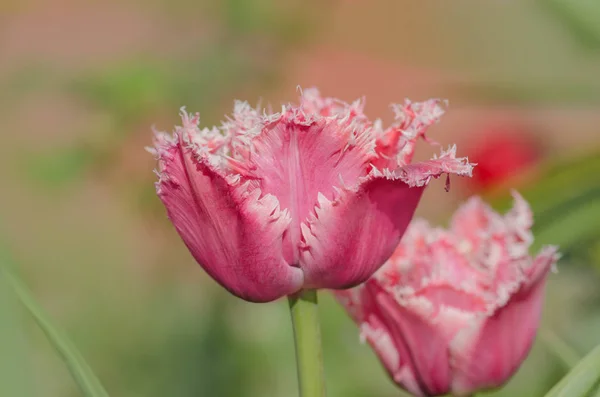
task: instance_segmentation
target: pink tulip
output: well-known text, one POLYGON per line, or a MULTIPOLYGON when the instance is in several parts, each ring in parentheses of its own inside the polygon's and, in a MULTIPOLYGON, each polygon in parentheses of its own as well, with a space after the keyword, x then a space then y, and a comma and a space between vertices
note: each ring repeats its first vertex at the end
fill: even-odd
POLYGON ((417 396, 435 396, 450 393, 460 396, 470 395, 476 391, 500 386, 511 377, 526 357, 534 339, 539 322, 543 303, 543 292, 547 274, 558 259, 556 247, 544 247, 535 259, 529 256, 528 249, 532 242, 532 215, 527 203, 515 192, 515 206, 505 217, 494 212, 478 198, 471 198, 454 216, 450 229, 433 228, 423 220, 414 220, 393 255, 365 284, 351 290, 335 292, 338 298, 361 328, 361 334, 375 350, 393 380, 402 387, 417 396))
POLYGON ((370 122, 364 114, 362 100, 349 104, 336 99, 320 97, 316 89, 304 91, 300 104, 283 106, 280 113, 270 113, 251 108, 246 102, 236 102, 233 115, 219 128, 199 129, 199 115, 188 115, 182 108, 182 127, 176 127, 173 136, 157 132, 153 151, 159 160, 157 191, 167 210, 170 219, 194 257, 213 278, 233 294, 250 301, 265 302, 308 288, 348 288, 365 281, 392 253, 412 217, 423 190, 430 180, 444 174, 471 175, 472 167, 465 158, 455 158, 455 147, 428 161, 410 164, 416 141, 444 113, 437 100, 393 106, 397 117, 391 127, 383 131, 380 121, 370 122))

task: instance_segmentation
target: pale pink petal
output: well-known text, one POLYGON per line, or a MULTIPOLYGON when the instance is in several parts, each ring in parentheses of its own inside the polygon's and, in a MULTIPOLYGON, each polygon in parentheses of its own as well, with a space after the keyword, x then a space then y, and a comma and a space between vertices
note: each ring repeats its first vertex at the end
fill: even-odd
POLYGON ((544 246, 529 266, 524 269, 526 280, 521 288, 521 292, 526 292, 531 288, 537 286, 541 279, 546 277, 549 270, 552 271, 556 271, 556 264, 561 256, 558 252, 558 246, 544 246))
POLYGON ((394 172, 396 176, 410 186, 423 186, 429 183, 432 178, 436 178, 443 174, 455 174, 463 176, 472 176, 473 164, 469 163, 467 158, 456 158, 456 146, 452 146, 446 151, 442 151, 439 157, 435 157, 429 160, 417 163, 406 165, 394 172))
POLYGON ((531 230, 533 223, 533 214, 529 205, 517 191, 513 190, 512 194, 514 201, 513 207, 504 217, 504 221, 507 226, 510 235, 513 248, 510 253, 514 256, 521 255, 525 256, 528 255, 529 249, 534 239, 531 230))
POLYGON ((421 136, 424 136, 428 128, 435 123, 439 121, 441 117, 445 112, 441 104, 447 105, 447 102, 439 99, 432 99, 422 102, 413 102, 407 99, 403 105, 397 104, 391 106, 395 114, 395 119, 403 133, 404 138, 408 140, 421 136))
POLYGON ((300 100, 300 106, 304 113, 318 115, 327 117, 338 116, 348 117, 354 119, 359 119, 365 122, 369 121, 363 113, 365 101, 364 98, 356 101, 350 104, 335 98, 321 96, 319 90, 315 88, 310 88, 302 90, 302 94, 300 100))
POLYGON ((373 163, 377 168, 388 168, 392 169, 409 164, 412 160, 417 142, 421 137, 426 140, 425 135, 428 128, 433 124, 439 121, 444 112, 443 108, 440 106, 441 100, 435 99, 431 99, 424 102, 412 102, 407 99, 403 105, 397 104, 391 106, 395 114, 395 122, 390 128, 385 131, 380 133, 377 142, 376 150, 380 158, 373 163))
POLYGON ((302 271, 287 264, 282 255, 282 238, 290 222, 288 214, 279 210, 277 200, 272 196, 260 196, 259 189, 244 195, 210 166, 206 160, 200 159, 181 141, 163 147, 160 156, 162 178, 157 184, 157 192, 167 209, 168 215, 193 256, 213 278, 232 293, 246 300, 260 302, 269 301, 295 292, 302 287, 303 280, 302 271))
POLYGON ((431 239, 436 238, 432 234, 429 224, 425 220, 419 219, 414 219, 408 227, 400 242, 389 259, 374 276, 380 283, 383 286, 391 289, 400 286, 411 294, 416 290, 421 288, 425 279, 430 280, 432 271, 434 265, 431 260, 431 251, 430 247, 431 239))
POLYGON ((460 289, 460 287, 449 281, 441 283, 430 283, 415 292, 414 297, 419 298, 425 298, 438 310, 444 307, 451 307, 456 309, 475 313, 484 312, 487 306, 487 302, 482 297, 472 294, 460 289))
POLYGON ((424 188, 411 188, 402 181, 377 178, 364 183, 358 192, 342 194, 339 199, 332 201, 320 195, 318 205, 315 209, 315 216, 308 225, 302 224, 301 266, 304 271, 306 286, 310 288, 348 288, 365 281, 373 272, 379 268, 392 253, 399 241, 412 217, 424 188))
POLYGON ((481 289, 489 294, 494 306, 503 305, 520 286, 525 277, 523 270, 530 261, 529 248, 534 239, 530 229, 533 223, 531 210, 526 202, 517 192, 513 192, 514 206, 507 214, 503 216, 494 211, 478 197, 472 198, 456 212, 452 219, 451 230, 458 244, 463 245, 463 252, 475 268, 483 270, 478 279, 481 289))
POLYGON ((482 238, 484 238, 492 218, 494 214, 490 207, 478 196, 473 196, 455 212, 452 218, 450 228, 456 235, 465 239, 470 245, 470 247, 477 247, 482 238))
POLYGON ((483 273, 466 258, 461 246, 456 244, 453 235, 442 229, 431 228, 428 223, 422 220, 414 220, 410 225, 400 243, 389 260, 379 271, 375 276, 381 284, 392 291, 396 291, 406 296, 426 298, 437 309, 446 306, 462 310, 475 311, 486 311, 487 301, 479 294, 480 288, 477 280, 483 273))
POLYGON ((366 314, 366 307, 363 303, 363 298, 361 288, 351 288, 353 289, 337 290, 332 290, 332 292, 338 301, 346 310, 350 316, 356 323, 360 325, 364 321, 366 314))
POLYGON ((470 343, 452 345, 454 379, 452 387, 453 392, 460 395, 468 395, 476 390, 498 387, 508 380, 518 368, 527 355, 533 343, 539 323, 542 310, 545 283, 548 272, 558 258, 555 248, 550 247, 543 250, 541 254, 536 258, 529 269, 528 280, 510 299, 506 305, 500 308, 476 328, 475 332, 468 331, 472 339, 470 343))
POLYGON ((514 199, 514 203, 512 209, 503 217, 482 201, 481 198, 476 196, 471 198, 457 210, 452 219, 451 226, 452 232, 465 238, 470 242, 473 247, 478 246, 483 239, 488 239, 492 234, 509 236, 511 246, 515 243, 524 248, 518 255, 527 255, 527 249, 534 239, 530 230, 533 224, 533 217, 531 209, 527 203, 518 192, 513 191, 512 195, 514 199))
POLYGON ((479 244, 475 254, 477 259, 486 267, 491 278, 487 286, 495 296, 495 305, 500 306, 505 304, 526 279, 525 269, 530 265, 531 261, 529 254, 529 248, 533 241, 533 235, 530 229, 533 223, 531 210, 526 202, 517 192, 513 192, 514 202, 513 208, 506 214, 502 216, 489 209, 488 222, 487 228, 480 231, 484 239, 479 244))

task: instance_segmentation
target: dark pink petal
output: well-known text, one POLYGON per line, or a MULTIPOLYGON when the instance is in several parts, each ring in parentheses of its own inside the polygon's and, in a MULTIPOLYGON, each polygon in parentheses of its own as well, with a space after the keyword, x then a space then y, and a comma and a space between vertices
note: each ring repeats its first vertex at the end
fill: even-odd
MULTIPOLYGON (((400 351, 404 362, 410 362, 416 381, 421 391, 418 395, 438 395, 445 394, 449 391, 451 382, 451 374, 449 360, 448 340, 443 333, 423 316, 424 312, 407 307, 395 301, 391 295, 382 291, 376 294, 376 303, 381 315, 381 321, 386 324, 397 346, 401 347, 400 351)), ((367 289, 377 288, 371 283, 367 283, 367 289)), ((415 301, 414 306, 420 306, 420 301, 415 301)), ((401 379, 393 379, 397 382, 401 379)), ((416 392, 407 388, 410 392, 416 392)))
POLYGON ((315 209, 315 217, 302 225, 302 238, 304 245, 301 251, 301 266, 305 273, 305 281, 308 286, 315 288, 348 288, 364 281, 390 257, 411 220, 424 188, 431 178, 436 178, 445 173, 469 174, 473 167, 464 159, 456 159, 454 150, 450 150, 439 157, 428 162, 403 167, 396 173, 384 169, 382 172, 374 168, 361 184, 356 191, 348 190, 341 191, 338 199, 331 200, 323 195, 319 195, 318 205, 315 209))
POLYGON ((359 326, 361 331, 361 339, 367 341, 377 354, 392 380, 397 383, 416 396, 424 396, 423 391, 417 380, 411 356, 404 340, 397 330, 389 327, 394 325, 388 321, 390 314, 382 312, 385 310, 377 301, 384 298, 385 292, 379 288, 376 281, 372 280, 362 286, 352 290, 339 290, 334 292, 336 297, 345 307, 359 326))
POLYGON ((232 293, 246 300, 258 302, 270 301, 295 292, 302 287, 303 279, 302 271, 287 264, 282 255, 282 239, 290 221, 289 215, 280 209, 275 197, 267 195, 261 197, 258 188, 251 192, 239 186, 234 186, 221 175, 204 159, 197 159, 196 154, 185 148, 185 143, 181 140, 168 146, 163 146, 159 152, 161 165, 161 178, 157 185, 157 192, 167 209, 168 215, 193 256, 212 277, 232 293))
POLYGON ((284 243, 286 260, 290 263, 298 264, 298 246, 300 242, 301 230, 300 225, 312 213, 320 194, 333 201, 336 187, 346 185, 355 186, 360 178, 367 175, 367 163, 373 156, 371 144, 372 140, 365 129, 352 123, 350 118, 333 117, 314 120, 306 120, 304 115, 296 112, 286 111, 281 118, 263 127, 260 133, 252 142, 252 150, 244 161, 246 169, 239 172, 246 177, 255 180, 262 192, 276 196, 282 208, 288 210, 292 221, 284 243))
POLYGON ((392 253, 399 241, 412 217, 424 188, 411 188, 402 181, 377 178, 368 181, 360 187, 359 191, 343 193, 339 199, 331 201, 321 195, 315 211, 315 218, 308 224, 302 224, 302 238, 303 244, 300 255, 300 262, 305 275, 305 283, 308 288, 348 288, 365 281, 373 272, 379 268, 392 253))
POLYGON ((518 368, 527 355, 533 343, 537 330, 542 310, 544 290, 547 274, 558 258, 554 247, 548 247, 535 259, 528 271, 528 280, 510 299, 506 305, 500 308, 488 318, 472 329, 465 330, 466 336, 457 339, 458 343, 452 344, 452 352, 454 371, 453 392, 459 395, 468 395, 477 390, 498 387, 508 380, 518 368))

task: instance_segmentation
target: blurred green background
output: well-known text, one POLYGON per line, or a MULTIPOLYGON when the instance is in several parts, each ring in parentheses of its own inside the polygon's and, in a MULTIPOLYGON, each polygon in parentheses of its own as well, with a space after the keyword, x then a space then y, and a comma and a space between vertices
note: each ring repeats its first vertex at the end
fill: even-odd
MULTIPOLYGON (((481 193, 503 210, 508 207, 508 187, 519 188, 536 212, 536 249, 544 243, 561 244, 564 257, 549 283, 543 326, 530 357, 510 384, 493 396, 542 396, 574 362, 600 341, 600 2, 589 0, 463 0, 419 2, 406 0, 303 0, 146 1, 0 0, 0 260, 17 269, 40 302, 81 351, 112 396, 132 397, 195 396, 297 396, 290 318, 284 301, 263 305, 245 303, 225 293, 197 266, 169 223, 153 189, 155 161, 143 148, 151 144, 150 125, 169 131, 178 121, 178 107, 201 112, 204 125, 219 123, 236 98, 275 104, 296 100, 296 86, 318 86, 323 94, 349 100, 366 95, 368 115, 390 121, 389 103, 438 97, 450 99, 449 112, 429 135, 445 145, 457 142, 459 154, 469 155, 491 172, 469 181, 454 179, 451 193, 443 193, 443 180, 430 185, 417 214, 442 223, 468 194, 481 193)), ((79 391, 47 341, 0 278, 0 396, 79 396, 79 391)), ((328 395, 333 397, 392 396, 403 395, 387 378, 370 348, 358 343, 358 330, 326 292, 321 294, 328 395)), ((424 144, 421 157, 433 152, 424 144)))

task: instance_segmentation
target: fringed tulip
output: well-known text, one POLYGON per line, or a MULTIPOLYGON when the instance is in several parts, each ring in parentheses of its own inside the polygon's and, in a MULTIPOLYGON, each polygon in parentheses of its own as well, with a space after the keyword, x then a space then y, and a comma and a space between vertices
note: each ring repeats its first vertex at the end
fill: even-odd
POLYGON ((532 242, 532 214, 526 202, 515 192, 515 206, 505 217, 495 213, 478 198, 472 198, 455 214, 450 229, 433 228, 421 220, 413 221, 391 258, 364 284, 351 290, 335 292, 338 298, 361 328, 361 335, 374 349, 393 380, 402 387, 416 396, 436 396, 448 393, 459 396, 467 396, 479 390, 500 386, 511 377, 526 357, 534 339, 542 310, 544 285, 549 271, 558 259, 556 247, 544 247, 535 258, 529 256, 528 249, 532 242))
POLYGON ((471 175, 472 167, 465 158, 455 158, 455 146, 428 161, 410 164, 416 142, 443 113, 438 100, 394 105, 395 121, 388 129, 382 129, 380 120, 371 123, 363 113, 363 100, 348 104, 335 99, 320 97, 317 89, 303 91, 300 104, 283 106, 281 112, 272 114, 252 108, 246 102, 236 102, 233 115, 219 128, 199 128, 199 116, 182 112, 182 127, 176 127, 173 136, 156 132, 154 152, 159 161, 157 191, 173 224, 194 257, 213 278, 233 294, 248 301, 265 302, 306 289, 352 287, 366 280, 392 253, 412 217, 423 190, 430 180, 444 174, 471 175))

